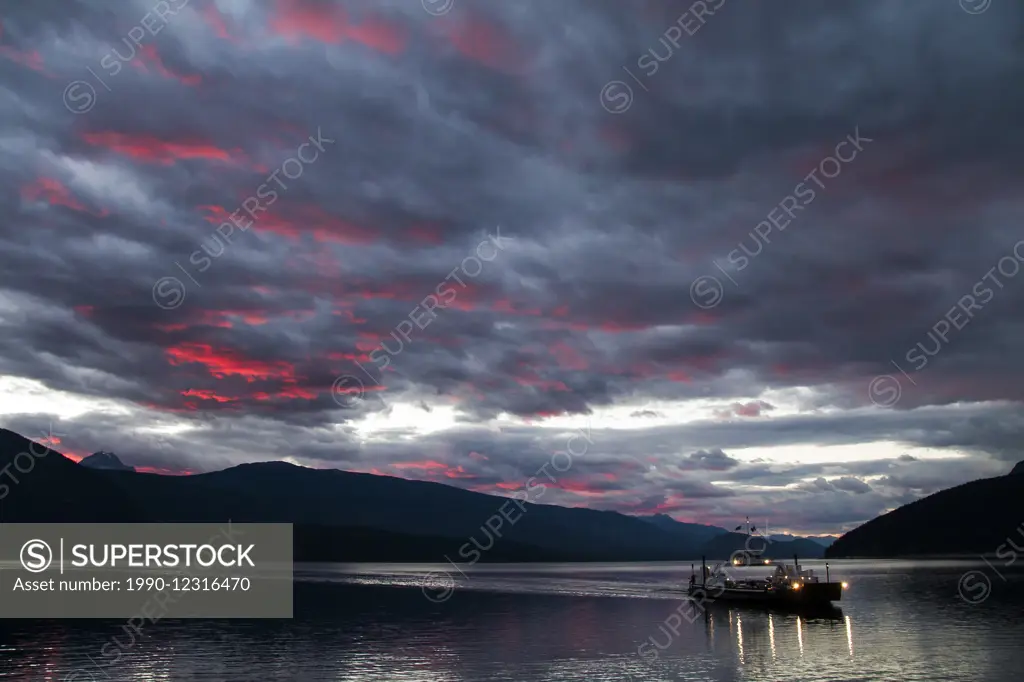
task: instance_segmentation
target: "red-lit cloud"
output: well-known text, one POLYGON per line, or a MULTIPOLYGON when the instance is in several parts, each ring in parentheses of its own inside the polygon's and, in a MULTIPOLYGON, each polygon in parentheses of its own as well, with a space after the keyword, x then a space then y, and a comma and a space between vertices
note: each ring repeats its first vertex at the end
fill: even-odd
POLYGON ((2 23, 0 23, 0 56, 15 62, 25 67, 48 76, 52 75, 46 69, 42 58, 39 52, 35 51, 22 51, 9 44, 3 44, 4 37, 4 28, 2 23))
POLYGON ((8 45, 0 45, 0 55, 25 67, 46 75, 50 75, 46 69, 41 56, 38 52, 34 51, 28 52, 22 52, 8 45))
POLYGON ((142 467, 136 467, 136 471, 140 473, 173 476, 182 476, 195 475, 194 471, 188 469, 180 470, 144 466, 142 467))
POLYGON ((169 165, 179 161, 192 160, 202 160, 235 163, 245 161, 245 156, 241 151, 223 149, 208 141, 200 139, 163 140, 148 134, 131 134, 108 131, 104 132, 86 132, 81 137, 90 145, 101 147, 141 162, 169 165))
POLYGON ((459 465, 454 467, 434 460, 425 460, 423 461, 417 461, 399 462, 390 464, 389 468, 402 472, 410 471, 419 472, 429 478, 433 478, 444 477, 450 479, 460 479, 471 480, 476 478, 476 476, 467 472, 463 466, 459 465))
POLYGON ((731 417, 754 418, 762 416, 764 413, 775 409, 775 406, 761 400, 756 400, 745 403, 735 402, 727 408, 719 409, 715 411, 717 417, 726 419, 731 417))
POLYGON ((371 12, 354 19, 341 7, 305 0, 277 0, 274 12, 270 20, 270 31, 295 43, 303 39, 311 39, 328 44, 339 44, 353 42, 391 56, 399 55, 405 50, 407 39, 406 32, 399 26, 388 22, 371 12))
POLYGON ((170 69, 165 65, 153 43, 139 47, 139 57, 131 62, 134 67, 145 72, 154 71, 163 77, 175 80, 184 85, 192 87, 201 84, 202 78, 197 74, 180 74, 170 69))
MULTIPOLYGON (((307 236, 317 242, 358 246, 371 244, 380 240, 381 235, 370 229, 358 226, 331 215, 318 206, 312 205, 293 206, 289 207, 278 206, 266 212, 258 213, 250 228, 260 232, 270 233, 293 240, 299 240, 307 236)), ((203 218, 215 226, 230 220, 230 212, 222 206, 212 205, 204 205, 199 208, 208 214, 203 218)), ((241 213, 246 223, 250 220, 246 213, 241 213)))
POLYGON ((181 393, 184 396, 197 398, 201 400, 210 400, 221 403, 226 403, 233 402, 237 399, 219 395, 213 391, 209 390, 189 389, 181 393))
POLYGON ((31 183, 21 187, 21 196, 24 200, 32 202, 43 201, 52 206, 62 206, 80 212, 102 217, 106 216, 110 213, 104 209, 91 209, 86 206, 73 195, 70 190, 57 179, 48 177, 42 177, 31 183))
POLYGON ((520 74, 526 72, 530 67, 526 51, 517 44, 508 33, 499 26, 482 17, 478 13, 468 10, 462 12, 449 14, 437 21, 437 30, 450 45, 463 57, 473 62, 491 69, 511 74, 520 74))
POLYGON ((560 341, 553 344, 550 350, 558 366, 563 369, 583 371, 589 368, 589 364, 585 358, 577 351, 570 346, 560 341))
POLYGON ((210 376, 217 378, 225 378, 231 376, 240 376, 250 382, 260 379, 273 379, 296 380, 294 365, 284 361, 261 361, 246 358, 236 351, 229 349, 218 349, 208 344, 196 343, 184 343, 178 346, 170 347, 165 351, 172 365, 197 364, 202 365, 210 376))
POLYGON ((214 3, 209 3, 203 7, 200 13, 205 21, 217 36, 218 38, 237 43, 242 42, 230 32, 223 16, 219 11, 214 3))

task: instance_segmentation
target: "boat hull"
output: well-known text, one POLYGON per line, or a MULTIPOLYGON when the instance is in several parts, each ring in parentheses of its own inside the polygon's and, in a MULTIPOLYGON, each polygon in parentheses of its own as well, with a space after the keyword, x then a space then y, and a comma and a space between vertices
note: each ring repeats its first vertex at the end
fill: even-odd
POLYGON ((713 587, 691 586, 688 591, 689 596, 696 599, 702 596, 709 600, 785 606, 790 607, 823 607, 841 600, 842 592, 842 584, 831 583, 805 583, 798 589, 775 590, 713 587))

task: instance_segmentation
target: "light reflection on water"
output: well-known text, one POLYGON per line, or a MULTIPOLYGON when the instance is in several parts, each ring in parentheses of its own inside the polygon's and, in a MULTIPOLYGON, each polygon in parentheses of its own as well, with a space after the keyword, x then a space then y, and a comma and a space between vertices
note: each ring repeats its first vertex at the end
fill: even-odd
POLYGON ((678 597, 690 574, 689 564, 477 566, 463 576, 450 566, 298 566, 293 621, 163 621, 145 625, 134 643, 116 621, 7 621, 0 624, 0 679, 37 682, 177 681, 330 680, 350 682, 453 682, 514 680, 518 682, 704 680, 946 680, 1017 680, 1024 629, 1021 573, 1007 573, 1007 582, 993 584, 991 599, 972 606, 957 595, 957 578, 966 570, 963 562, 831 562, 833 578, 851 582, 838 614, 820 617, 716 606, 688 615, 678 597), (458 586, 445 602, 429 601, 421 588, 425 574, 456 573, 458 586), (639 656, 638 647, 653 640, 655 656, 639 656))

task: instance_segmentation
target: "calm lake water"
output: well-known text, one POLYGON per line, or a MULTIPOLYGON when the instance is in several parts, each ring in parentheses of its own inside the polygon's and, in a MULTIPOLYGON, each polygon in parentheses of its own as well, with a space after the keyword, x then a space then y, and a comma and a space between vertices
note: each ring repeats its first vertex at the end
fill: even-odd
MULTIPOLYGON (((832 579, 850 582, 839 613, 817 618, 718 605, 694 614, 674 591, 688 582, 689 564, 511 565, 476 566, 464 577, 450 566, 308 565, 296 567, 295 618, 290 621, 161 621, 145 626, 134 645, 121 629, 123 621, 0 622, 0 680, 43 682, 165 682, 191 680, 248 682, 278 680, 369 682, 557 681, 790 680, 805 682, 843 680, 1020 680, 1024 658, 1024 574, 997 566, 1002 574, 980 562, 831 561, 832 579), (115 636, 125 651, 116 663, 99 653, 115 636), (452 592, 443 571, 455 573, 459 584, 452 592)), ((804 563, 824 574, 822 561, 804 563)))

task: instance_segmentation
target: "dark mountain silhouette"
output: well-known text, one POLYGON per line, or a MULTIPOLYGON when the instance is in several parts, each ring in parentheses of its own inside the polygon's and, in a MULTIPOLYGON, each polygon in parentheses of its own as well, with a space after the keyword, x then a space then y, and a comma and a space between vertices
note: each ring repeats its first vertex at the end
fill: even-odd
POLYGON ((1024 461, 1020 461, 1022 462, 1017 463, 1011 471, 1010 474, 1024 474, 1024 461))
POLYGON ((710 561, 723 561, 729 559, 734 553, 745 549, 753 555, 762 558, 782 560, 789 559, 795 554, 802 558, 823 558, 825 550, 824 546, 809 539, 799 538, 789 541, 767 541, 760 535, 749 536, 743 533, 729 532, 713 538, 701 548, 700 553, 710 561))
MULTIPOLYGON (((613 512, 515 501, 440 484, 386 476, 305 468, 282 462, 244 464, 222 471, 182 477, 139 473, 123 464, 113 453, 98 452, 77 464, 57 452, 0 428, 0 470, 8 469, 0 482, 0 520, 9 522, 282 522, 295 524, 296 560, 317 561, 594 561, 693 560, 708 541, 727 534, 723 528, 675 521, 666 515, 635 517, 613 512)), ((542 491, 533 491, 532 499, 542 498, 542 491)))
POLYGON ((1022 463, 1015 466, 1011 473, 1000 477, 978 480, 932 494, 874 519, 840 537, 827 551, 827 557, 880 557, 973 554, 992 554, 1010 538, 1020 541, 1018 531, 1024 521, 1024 479, 1022 463))
MULTIPOLYGON (((827 547, 834 543, 837 538, 836 536, 809 536, 805 538, 802 538, 819 544, 823 547, 827 547)), ((799 536, 795 536, 788 534, 773 534, 769 537, 773 542, 777 541, 786 542, 801 539, 799 536)))
POLYGON ((832 545, 838 538, 838 536, 833 536, 829 535, 827 536, 809 536, 804 539, 806 539, 818 543, 824 547, 828 547, 832 545))
POLYGON ((677 521, 664 513, 650 516, 641 516, 635 517, 654 525, 678 537, 680 541, 694 547, 700 547, 713 538, 727 532, 724 528, 700 524, 689 523, 677 521))
POLYGON ((115 453, 103 451, 99 451, 82 459, 79 463, 82 466, 95 469, 110 470, 135 471, 134 467, 123 464, 115 453))
POLYGON ((483 548, 509 541, 592 560, 669 560, 694 556, 695 545, 684 546, 674 535, 636 518, 613 512, 527 503, 521 505, 511 500, 434 483, 335 470, 315 470, 280 462, 245 464, 222 471, 185 477, 173 477, 106 471, 106 475, 118 482, 128 499, 159 509, 163 521, 199 521, 209 518, 230 518, 239 522, 286 522, 369 527, 392 532, 453 538, 445 553, 455 562, 468 560, 473 554, 472 538, 483 548))
POLYGON ((397 535, 422 537, 423 541, 409 544, 402 555, 412 561, 472 561, 478 544, 484 561, 507 560, 671 560, 694 557, 697 547, 684 544, 676 535, 640 519, 614 512, 524 503, 429 482, 331 470, 314 470, 279 462, 247 464, 212 473, 178 477, 122 471, 90 469, 9 431, 0 430, 0 470, 7 463, 20 482, 0 481, 9 486, 2 503, 3 521, 50 522, 286 522, 297 524, 296 537, 320 537, 322 543, 296 542, 296 560, 330 560, 339 546, 349 543, 348 560, 373 560, 397 535), (20 455, 32 451, 46 456, 20 455))
POLYGON ((4 522, 36 522, 49 523, 65 521, 92 523, 130 520, 147 521, 146 505, 138 505, 124 495, 116 484, 108 479, 103 472, 82 467, 57 452, 5 429, 0 429, 0 471, 6 472, 0 478, 0 519, 4 522))

